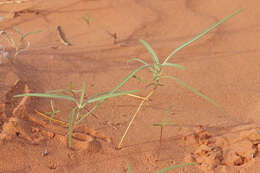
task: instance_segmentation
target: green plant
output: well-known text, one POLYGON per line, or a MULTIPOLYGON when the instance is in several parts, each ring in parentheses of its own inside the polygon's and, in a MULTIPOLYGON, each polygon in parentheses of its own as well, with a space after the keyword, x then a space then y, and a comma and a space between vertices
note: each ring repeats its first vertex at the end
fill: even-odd
POLYGON ((146 48, 150 54, 152 58, 154 64, 150 64, 141 59, 137 58, 135 58, 129 61, 136 61, 143 64, 144 65, 140 66, 131 72, 125 79, 125 80, 129 80, 130 78, 134 77, 137 72, 143 69, 148 68, 153 75, 153 79, 152 79, 151 83, 148 84, 147 87, 152 87, 149 93, 144 97, 143 98, 136 111, 132 117, 119 143, 117 147, 119 150, 126 135, 136 116, 141 109, 145 102, 150 99, 150 98, 154 93, 162 84, 160 83, 161 79, 169 79, 173 80, 187 88, 196 94, 200 96, 214 105, 220 110, 224 113, 224 110, 216 103, 211 99, 193 88, 177 78, 173 76, 165 76, 163 75, 163 71, 164 67, 171 67, 180 69, 184 69, 184 67, 180 65, 171 63, 169 61, 172 56, 177 52, 188 45, 197 40, 222 23, 243 10, 244 9, 241 9, 237 11, 221 20, 207 29, 190 40, 184 43, 171 52, 165 59, 161 64, 155 52, 149 44, 145 41, 141 39, 140 40, 140 41, 146 48))
MULTIPOLYGON (((155 172, 156 173, 163 173, 171 170, 174 169, 182 167, 191 165, 195 165, 195 163, 186 163, 182 164, 178 164, 174 166, 166 168, 164 168, 155 172)), ((129 163, 128 164, 128 173, 132 173, 132 170, 129 163)))
POLYGON ((90 23, 90 19, 88 13, 86 13, 85 16, 81 16, 81 17, 86 23, 88 26, 90 23))
MULTIPOLYGON (((119 96, 130 94, 137 92, 138 90, 127 91, 117 92, 118 89, 122 86, 121 83, 112 91, 110 92, 105 92, 99 93, 90 97, 85 100, 85 85, 83 82, 82 89, 78 90, 74 90, 72 89, 72 85, 71 83, 69 89, 62 89, 49 91, 45 93, 34 93, 20 94, 13 97, 20 97, 29 96, 46 98, 55 99, 60 99, 65 100, 72 101, 75 105, 70 114, 70 119, 68 124, 64 121, 56 120, 53 118, 49 118, 45 115, 37 111, 36 112, 44 117, 49 119, 49 120, 58 122, 62 124, 63 125, 67 125, 69 129, 69 148, 71 148, 72 142, 72 134, 73 128, 90 115, 97 107, 103 103, 106 99, 114 97, 119 96), (94 102, 98 102, 89 112, 85 113, 83 113, 84 110, 87 104, 92 103, 96 103, 94 102), (76 97, 76 93, 80 93, 80 97, 78 98, 76 97), (76 118, 73 117, 76 115, 76 118)), ((51 113, 55 113, 56 112, 53 107, 51 113)))
POLYGON ((15 52, 14 57, 10 57, 12 58, 11 61, 12 63, 16 61, 17 56, 22 52, 26 50, 30 47, 30 42, 25 40, 25 38, 32 34, 34 34, 40 32, 39 30, 26 33, 25 34, 20 31, 16 26, 13 26, 14 31, 15 30, 19 37, 19 39, 17 40, 10 36, 7 32, 3 31, 2 31, 1 35, 5 36, 5 37, 7 40, 10 46, 14 49, 15 49, 15 52))
POLYGON ((171 106, 169 107, 167 112, 165 114, 161 122, 162 123, 154 124, 152 125, 155 126, 160 127, 160 137, 159 141, 160 139, 159 149, 158 158, 160 157, 160 153, 161 145, 162 140, 163 130, 165 126, 177 124, 171 121, 166 121, 168 117, 168 114, 171 112, 173 105, 169 105, 171 106))
POLYGON ((51 111, 49 112, 45 112, 45 114, 50 116, 51 120, 50 118, 50 122, 54 120, 54 118, 57 114, 58 112, 59 114, 60 110, 56 110, 54 107, 54 101, 52 98, 50 101, 51 111))

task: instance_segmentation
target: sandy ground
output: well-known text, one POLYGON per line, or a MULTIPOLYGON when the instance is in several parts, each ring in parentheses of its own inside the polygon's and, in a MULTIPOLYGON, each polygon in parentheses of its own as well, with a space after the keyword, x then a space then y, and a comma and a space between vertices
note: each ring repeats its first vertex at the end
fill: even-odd
MULTIPOLYGON (((7 173, 61 173, 72 173, 127 172, 127 163, 131 165, 133 172, 153 172, 180 163, 195 162, 196 165, 176 169, 168 172, 193 173, 256 173, 260 172, 260 69, 260 42, 258 0, 245 1, 241 0, 234 1, 218 0, 207 1, 197 0, 155 1, 111 0, 77 0, 51 1, 37 0, 15 1, 1 0, 0 5, 0 29, 15 35, 12 25, 16 26, 24 33, 37 30, 42 32, 27 37, 31 47, 20 54, 13 65, 3 59, 0 65, 1 127, 0 140, 0 172, 7 173), (212 99, 224 108, 227 114, 225 115, 211 104, 173 81, 163 80, 164 85, 151 97, 152 101, 145 105, 131 127, 120 151, 115 149, 132 115, 141 100, 125 96, 114 98, 107 101, 95 112, 96 118, 92 115, 82 124, 93 131, 84 133, 92 140, 78 141, 78 147, 73 150, 68 149, 66 142, 66 129, 55 127, 35 113, 34 109, 44 112, 50 111, 49 101, 45 99, 12 99, 13 95, 25 92, 43 92, 53 89, 66 88, 71 81, 74 88, 81 88, 82 82, 86 83, 86 94, 90 96, 100 92, 112 90, 128 73, 140 64, 132 63, 127 65, 127 61, 136 57, 152 62, 146 48, 138 41, 139 37, 145 40, 155 49, 161 62, 175 48, 226 16, 241 8, 247 9, 221 25, 202 38, 179 52, 170 61, 185 66, 186 70, 178 70, 167 69, 166 73, 177 77, 212 99), (159 145, 160 129, 151 125, 160 121, 172 102, 174 107, 168 118, 178 124, 165 128, 159 154, 159 145), (70 46, 63 45, 57 36, 56 25, 61 27, 70 46), (87 14, 89 18, 89 25, 81 18, 87 14)), ((68 122, 72 104, 59 100, 56 104, 61 111, 57 117, 68 122)), ((143 86, 135 80, 131 80, 122 90, 138 89, 143 86)), ((2 45, 9 51, 8 43, 0 39, 2 45)), ((139 75, 150 77, 146 70, 139 75)))

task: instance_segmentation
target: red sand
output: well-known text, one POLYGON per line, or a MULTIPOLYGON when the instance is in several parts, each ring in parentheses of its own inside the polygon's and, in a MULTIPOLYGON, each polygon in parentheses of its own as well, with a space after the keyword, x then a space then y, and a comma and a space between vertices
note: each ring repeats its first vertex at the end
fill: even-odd
MULTIPOLYGON (((212 172, 221 173, 260 173, 259 153, 260 149, 260 64, 259 55, 260 35, 258 22, 260 17, 259 2, 255 0, 245 2, 241 0, 233 1, 218 0, 211 1, 193 0, 163 1, 157 0, 151 1, 113 0, 109 1, 99 0, 72 0, 56 1, 28 0, 21 3, 0 4, 0 16, 4 17, 0 25, 1 30, 14 34, 11 26, 15 25, 24 33, 40 29, 41 32, 28 37, 31 47, 18 56, 15 65, 8 64, 5 60, 0 66, 0 86, 1 104, 0 129, 9 133, 0 133, 0 172, 32 173, 34 172, 45 173, 122 172, 127 172, 127 164, 130 163, 134 173, 143 172, 151 172, 180 163, 195 161, 196 165, 176 169, 171 172, 192 173, 212 172), (177 53, 170 61, 185 66, 187 70, 175 70, 167 69, 167 73, 177 77, 211 98, 223 107, 227 114, 225 115, 212 105, 181 86, 171 81, 163 80, 164 85, 151 97, 152 101, 142 109, 125 139, 122 150, 115 149, 133 113, 139 104, 139 100, 127 96, 109 99, 94 114, 98 117, 90 116, 83 124, 84 128, 77 132, 73 151, 67 148, 66 129, 51 124, 37 115, 33 109, 43 112, 50 111, 49 101, 45 99, 11 99, 13 95, 23 92, 44 92, 48 90, 65 88, 71 80, 74 88, 81 88, 83 80, 86 84, 86 92, 88 96, 104 91, 112 90, 130 71, 137 67, 138 63, 126 64, 129 59, 139 57, 151 63, 150 55, 137 39, 141 38, 145 40, 156 50, 161 62, 175 48, 218 21, 241 8, 247 9, 224 23, 201 39, 177 53), (151 124, 161 122, 162 117, 171 103, 175 105, 169 119, 178 125, 165 127, 159 158, 158 157, 160 130, 151 124), (56 30, 56 25, 60 25, 70 46, 65 46, 59 40, 56 30), (81 18, 87 14, 90 19, 89 25, 81 18), (16 81, 26 82, 18 86, 14 85, 16 81)), ((57 105, 61 112, 58 118, 68 121, 72 104, 58 100, 57 105)), ((132 80, 121 90, 138 89, 142 85, 132 80)), ((143 72, 144 77, 149 77, 148 72, 143 72)), ((0 40, 3 45, 8 47, 7 43, 0 40)))

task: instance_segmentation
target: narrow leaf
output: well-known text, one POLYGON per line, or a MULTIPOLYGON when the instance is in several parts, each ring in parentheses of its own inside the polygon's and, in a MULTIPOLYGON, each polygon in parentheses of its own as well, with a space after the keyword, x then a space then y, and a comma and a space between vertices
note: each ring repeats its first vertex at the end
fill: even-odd
MULTIPOLYGON (((141 66, 137 68, 131 72, 116 86, 109 94, 113 94, 115 92, 120 88, 131 78, 139 71, 150 66, 146 65, 142 65, 144 66, 141 66)), ((106 100, 104 99, 102 100, 101 100, 86 114, 80 118, 81 119, 77 121, 77 124, 81 122, 83 120, 88 116, 96 109, 106 100)), ((89 99, 85 102, 83 106, 84 106, 90 102, 87 102, 92 100, 93 102, 93 99, 98 99, 96 98, 91 98, 89 99)))
POLYGON ((21 94, 13 96, 15 97, 21 97, 28 96, 39 97, 48 98, 61 99, 68 100, 76 102, 76 101, 73 97, 65 95, 49 94, 45 93, 47 94, 43 93, 29 93, 25 94, 21 94))
POLYGON ((67 89, 58 89, 56 90, 50 90, 45 93, 51 94, 49 93, 62 93, 70 91, 67 89))
POLYGON ((79 90, 63 89, 58 89, 56 90, 50 90, 45 93, 51 94, 49 93, 57 93, 55 94, 62 93, 68 93, 72 96, 74 95, 71 93, 77 93, 83 91, 81 89, 79 90))
POLYGON ((77 108, 76 106, 71 112, 70 116, 69 127, 69 148, 73 147, 72 146, 72 131, 73 121, 75 113, 75 111, 77 108))
POLYGON ((91 96, 87 99, 92 99, 96 97, 101 96, 107 94, 111 93, 109 92, 111 91, 104 91, 106 92, 101 92, 97 94, 91 96))
POLYGON ((55 111, 53 101, 51 98, 50 103, 52 111, 53 113, 55 111))
POLYGON ((76 123, 76 125, 80 123, 80 122, 86 118, 100 106, 104 101, 103 99, 102 101, 100 101, 86 114, 81 115, 81 117, 76 123))
POLYGON ((130 91, 126 91, 118 92, 112 94, 110 93, 96 98, 90 99, 89 98, 86 102, 86 104, 91 103, 98 101, 103 100, 114 97, 125 95, 134 93, 140 91, 138 90, 134 90, 130 91))
POLYGON ((167 62, 162 65, 163 66, 167 66, 176 68, 181 69, 185 69, 185 67, 181 65, 169 63, 167 62))
POLYGON ((142 63, 142 64, 152 66, 150 64, 141 59, 137 58, 133 58, 133 59, 127 61, 127 63, 134 61, 136 61, 142 63))
POLYGON ((81 107, 83 104, 85 93, 85 83, 83 83, 81 93, 80 101, 79 106, 81 107))
POLYGON ((174 166, 162 169, 156 172, 157 173, 163 173, 168 171, 174 169, 186 166, 190 165, 194 165, 196 163, 185 163, 183 164, 178 164, 174 166))
POLYGON ((54 102, 52 98, 50 101, 51 108, 52 110, 52 114, 55 114, 61 111, 58 110, 55 110, 54 106, 54 102))
POLYGON ((145 46, 152 57, 153 60, 155 64, 160 64, 159 61, 159 60, 156 54, 150 45, 145 41, 141 39, 138 40, 145 46))
POLYGON ((73 96, 73 91, 72 82, 70 80, 69 85, 69 90, 68 90, 71 96, 73 96))
POLYGON ((241 9, 237 11, 221 20, 199 34, 190 40, 184 43, 180 46, 175 49, 175 50, 171 52, 169 56, 167 57, 163 63, 163 65, 177 52, 188 45, 197 40, 206 34, 210 31, 215 28, 219 25, 221 24, 230 18, 241 12, 241 11, 245 9, 241 9))
POLYGON ((175 125, 177 123, 170 121, 166 121, 168 122, 164 122, 164 126, 171 125, 175 125))
POLYGON ((22 37, 23 39, 23 35, 21 31, 15 26, 13 26, 14 30, 17 32, 21 39, 22 37))
POLYGON ((38 33, 42 31, 38 30, 37 30, 35 31, 29 32, 23 35, 23 39, 24 38, 32 34, 38 33))
POLYGON ((177 78, 172 76, 162 76, 162 78, 168 78, 174 80, 180 84, 187 88, 194 93, 200 96, 214 105, 221 111, 224 113, 225 113, 225 112, 221 106, 216 103, 211 99, 198 91, 193 88, 177 78))
POLYGON ((162 127, 162 124, 152 124, 152 126, 157 126, 162 127))
POLYGON ((132 173, 132 170, 129 163, 128 164, 128 173, 132 173))
POLYGON ((149 67, 149 65, 144 65, 142 66, 141 66, 137 68, 130 73, 116 86, 111 92, 112 93, 116 92, 119 88, 120 88, 130 79, 139 71, 145 68, 149 67))
MULTIPOLYGON (((49 112, 44 112, 44 114, 52 116, 50 117, 53 118, 53 114, 54 115, 60 112, 59 110, 55 111, 49 112)), ((54 119, 52 119, 52 120, 53 120, 54 119)))
POLYGON ((168 116, 172 109, 174 105, 172 104, 171 104, 168 109, 163 118, 162 123, 163 127, 165 125, 165 121, 168 117, 168 116))

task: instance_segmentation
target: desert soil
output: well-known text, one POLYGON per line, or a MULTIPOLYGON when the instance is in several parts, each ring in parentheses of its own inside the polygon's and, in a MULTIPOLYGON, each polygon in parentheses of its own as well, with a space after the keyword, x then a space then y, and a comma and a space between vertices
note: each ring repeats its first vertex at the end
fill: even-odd
MULTIPOLYGON (((218 0, 206 1, 198 0, 154 1, 144 0, 140 1, 128 0, 66 0, 62 1, 26 0, 15 1, 3 0, 0 3, 0 29, 16 37, 12 25, 16 26, 24 33, 37 30, 42 32, 26 37, 30 44, 29 49, 21 53, 13 64, 2 57, 0 67, 0 154, 0 173, 81 173, 85 172, 94 173, 104 172, 109 173, 127 173, 127 164, 130 164, 134 173, 148 173, 181 163, 195 162, 197 164, 169 171, 183 173, 260 173, 260 63, 259 0, 246 1, 240 0, 234 1, 218 0), (199 40, 180 51, 170 61, 185 66, 185 70, 167 68, 166 73, 177 77, 212 99, 224 108, 225 114, 208 102, 173 81, 162 80, 163 85, 139 113, 124 142, 121 150, 115 149, 140 100, 126 96, 122 96, 108 100, 95 111, 95 116, 88 117, 74 135, 73 149, 67 149, 67 127, 61 127, 41 117, 34 111, 47 112, 51 110, 48 99, 32 98, 12 98, 16 94, 31 92, 45 92, 49 90, 65 88, 72 82, 73 88, 80 89, 84 81, 86 85, 86 95, 90 96, 105 91, 111 91, 128 73, 139 65, 137 62, 126 64, 132 58, 139 57, 151 63, 151 58, 144 46, 139 42, 139 38, 146 40, 153 47, 161 62, 175 48, 226 16, 241 8, 246 8, 243 12, 224 23, 199 40), (151 125, 160 121, 172 102, 174 106, 168 119, 177 123, 173 126, 168 126, 164 129, 163 138, 160 146, 160 129, 151 125), (70 45, 63 44, 57 35, 56 26, 61 27, 70 45), (89 24, 83 17, 89 16, 89 24)), ((56 106, 61 112, 55 117, 68 122, 72 104, 66 101, 56 101, 56 106)), ((121 90, 137 89, 144 87, 140 82, 132 79, 121 90)), ((2 38, 1 43, 12 57, 13 51, 2 38)), ((151 77, 147 71, 142 71, 139 75, 149 79, 151 77)), ((138 94, 145 96, 145 91, 138 94)), ((93 104, 87 106, 90 110, 93 104)))

